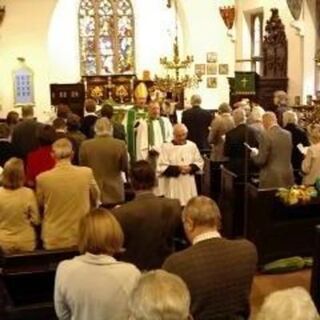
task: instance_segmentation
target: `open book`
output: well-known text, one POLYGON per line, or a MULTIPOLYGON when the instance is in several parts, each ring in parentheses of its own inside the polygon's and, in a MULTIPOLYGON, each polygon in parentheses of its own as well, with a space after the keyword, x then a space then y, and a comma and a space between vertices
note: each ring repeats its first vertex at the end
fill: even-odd
POLYGON ((308 148, 308 147, 303 146, 301 143, 297 145, 296 146, 300 152, 304 155, 306 155, 308 148))

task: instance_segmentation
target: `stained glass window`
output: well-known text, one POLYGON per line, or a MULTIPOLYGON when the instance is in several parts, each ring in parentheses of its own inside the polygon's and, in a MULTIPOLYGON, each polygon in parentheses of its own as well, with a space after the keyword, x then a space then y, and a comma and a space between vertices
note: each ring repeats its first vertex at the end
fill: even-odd
POLYGON ((134 73, 134 19, 132 6, 130 0, 81 0, 79 12, 79 29, 80 43, 81 65, 81 71, 82 75, 103 75, 115 73, 134 73))

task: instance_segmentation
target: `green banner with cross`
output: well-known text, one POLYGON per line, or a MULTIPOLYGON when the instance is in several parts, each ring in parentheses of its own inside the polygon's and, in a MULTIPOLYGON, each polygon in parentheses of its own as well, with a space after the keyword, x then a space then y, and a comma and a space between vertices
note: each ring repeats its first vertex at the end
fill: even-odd
POLYGON ((235 94, 250 95, 255 95, 256 93, 256 73, 254 72, 235 72, 235 84, 234 88, 235 94))

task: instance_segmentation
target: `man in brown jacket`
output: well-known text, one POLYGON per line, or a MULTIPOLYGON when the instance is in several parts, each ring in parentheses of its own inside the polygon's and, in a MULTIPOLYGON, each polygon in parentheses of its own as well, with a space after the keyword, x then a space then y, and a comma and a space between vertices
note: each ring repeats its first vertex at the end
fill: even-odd
POLYGON ((174 234, 181 220, 181 209, 179 200, 175 199, 158 198, 152 192, 155 182, 155 173, 150 164, 144 159, 133 164, 131 171, 131 181, 136 194, 135 199, 113 210, 113 214, 119 222, 124 232, 125 238, 125 251, 119 258, 124 261, 130 262, 134 264, 142 270, 148 270, 161 267, 164 260, 169 254, 173 252, 173 240, 174 234))
POLYGON ((73 154, 71 142, 67 139, 59 139, 53 145, 53 154, 56 164, 54 168, 44 172, 39 175, 36 180, 36 187, 38 202, 40 206, 44 208, 42 227, 42 236, 43 244, 45 249, 55 249, 76 246, 78 242, 78 231, 80 219, 90 210, 90 206, 99 204, 99 190, 91 169, 72 165, 71 161, 73 154))
POLYGON ((219 209, 214 201, 206 197, 200 196, 191 199, 185 208, 182 216, 184 227, 187 237, 192 244, 190 248, 174 254, 166 259, 162 268, 181 277, 187 285, 191 294, 191 312, 195 320, 235 319, 238 315, 247 319, 249 315, 249 298, 253 277, 256 269, 257 257, 256 250, 253 244, 246 240, 228 240, 221 237, 218 231, 218 227, 220 223, 220 214, 219 209))
POLYGON ((127 172, 128 166, 127 148, 125 142, 112 137, 112 123, 106 118, 101 118, 96 121, 94 129, 96 134, 96 138, 84 141, 81 145, 79 153, 79 159, 80 165, 86 166, 91 168, 101 191, 101 200, 103 205, 108 208, 115 206, 117 204, 124 202, 124 184, 122 172, 127 172))

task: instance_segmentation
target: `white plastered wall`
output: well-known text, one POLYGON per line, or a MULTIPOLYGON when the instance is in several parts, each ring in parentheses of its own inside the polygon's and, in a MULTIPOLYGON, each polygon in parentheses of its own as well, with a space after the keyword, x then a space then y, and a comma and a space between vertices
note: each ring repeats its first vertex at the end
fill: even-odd
MULTIPOLYGON (((251 50, 250 45, 249 15, 256 11, 262 11, 264 15, 264 27, 266 22, 271 16, 270 8, 278 8, 280 17, 285 27, 286 34, 288 39, 288 74, 289 82, 288 93, 292 103, 295 96, 301 96, 302 103, 306 103, 306 95, 315 94, 315 71, 314 56, 316 41, 316 33, 314 21, 315 7, 315 0, 304 1, 301 17, 297 24, 302 26, 301 33, 291 26, 294 20, 287 5, 287 1, 271 0, 236 0, 237 10, 237 38, 242 40, 237 42, 236 49, 236 59, 249 59, 251 50)), ((241 65, 237 64, 236 68, 241 71, 241 65)), ((248 68, 244 64, 242 68, 248 68)))

